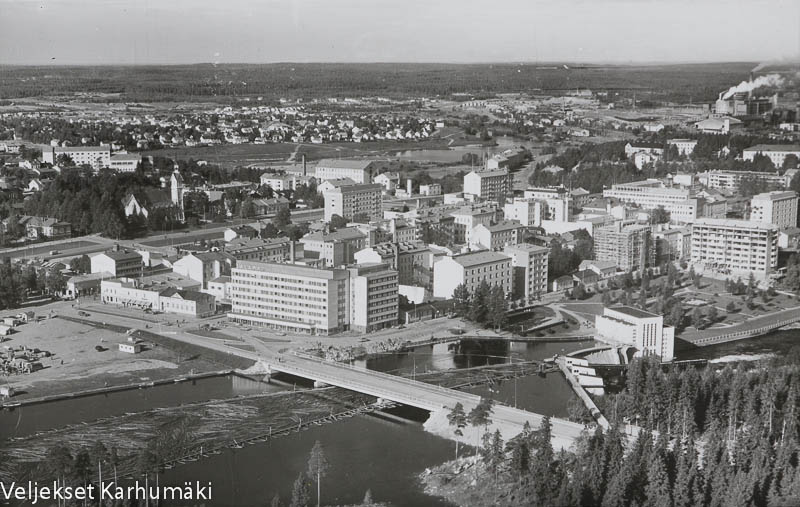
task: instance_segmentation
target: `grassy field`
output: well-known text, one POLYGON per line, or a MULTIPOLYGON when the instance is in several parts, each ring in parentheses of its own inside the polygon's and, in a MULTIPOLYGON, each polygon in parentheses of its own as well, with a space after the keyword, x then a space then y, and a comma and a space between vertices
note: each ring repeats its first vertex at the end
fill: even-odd
POLYGON ((283 164, 287 163, 294 153, 294 163, 300 163, 303 155, 311 162, 326 158, 368 157, 390 157, 392 152, 404 150, 431 149, 446 149, 447 142, 439 139, 432 139, 424 141, 413 142, 395 141, 377 141, 361 143, 331 143, 323 144, 273 143, 261 145, 249 144, 199 147, 181 147, 144 151, 142 155, 186 160, 190 159, 203 160, 223 166, 283 164))

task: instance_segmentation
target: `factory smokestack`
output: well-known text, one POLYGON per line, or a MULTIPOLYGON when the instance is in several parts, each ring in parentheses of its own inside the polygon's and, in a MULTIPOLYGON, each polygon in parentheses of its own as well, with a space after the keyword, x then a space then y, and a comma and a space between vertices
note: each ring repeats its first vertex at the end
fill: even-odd
POLYGON ((407 179, 407 193, 410 197, 412 194, 412 188, 413 182, 411 178, 407 179))
POLYGON ((303 153, 302 158, 303 176, 307 176, 307 166, 306 155, 304 154, 303 153))

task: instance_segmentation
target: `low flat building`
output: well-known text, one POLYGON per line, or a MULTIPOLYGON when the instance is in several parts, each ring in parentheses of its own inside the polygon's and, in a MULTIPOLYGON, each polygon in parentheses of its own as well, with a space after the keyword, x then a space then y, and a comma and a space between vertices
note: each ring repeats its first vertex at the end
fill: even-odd
POLYGON ((67 281, 65 290, 63 296, 68 299, 73 299, 90 296, 99 295, 101 291, 101 281, 104 279, 110 279, 115 277, 110 273, 106 272, 98 272, 70 277, 67 281))
POLYGON ((663 316, 627 306, 620 306, 611 308, 605 308, 603 314, 595 317, 595 327, 600 338, 605 338, 615 343, 622 343, 636 347, 635 357, 650 356, 657 356, 664 362, 671 362, 674 357, 674 327, 663 325, 663 316))
POLYGON ((215 299, 213 295, 202 293, 198 291, 165 286, 147 282, 141 283, 135 279, 125 278, 117 278, 101 281, 101 301, 105 304, 144 310, 158 311, 166 313, 184 315, 194 317, 206 317, 214 314, 216 309, 215 299))
POLYGON ((227 243, 224 248, 225 253, 236 259, 236 261, 249 260, 268 262, 282 262, 290 260, 292 247, 291 242, 288 238, 273 238, 264 240, 258 238, 248 239, 244 237, 237 238, 227 243))

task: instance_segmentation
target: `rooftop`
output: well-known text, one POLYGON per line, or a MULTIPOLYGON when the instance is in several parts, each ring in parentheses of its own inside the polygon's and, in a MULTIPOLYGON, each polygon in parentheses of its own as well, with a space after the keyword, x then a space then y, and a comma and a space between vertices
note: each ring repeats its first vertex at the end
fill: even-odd
POLYGON ((616 307, 608 308, 608 310, 612 310, 621 313, 637 318, 648 318, 659 317, 660 315, 656 314, 636 308, 628 306, 618 306, 616 307))
POLYGON ((451 259, 465 267, 469 267, 496 262, 509 261, 509 257, 500 253, 491 251, 478 251, 454 256, 451 259))
POLYGON ((363 239, 367 236, 364 234, 355 227, 345 227, 332 232, 327 233, 321 232, 311 233, 302 238, 301 237, 301 242, 310 241, 346 241, 348 240, 363 239))
POLYGON ((768 152, 774 152, 785 151, 796 152, 800 153, 800 145, 777 145, 760 144, 747 148, 743 151, 768 152))
POLYGON ((359 159, 321 159, 316 166, 318 168, 338 168, 360 170, 366 170, 373 162, 373 160, 359 159))
POLYGON ((741 229, 757 229, 767 231, 776 231, 778 227, 770 223, 754 222, 746 220, 726 219, 704 218, 700 218, 695 221, 694 225, 703 225, 719 227, 723 227, 741 229))

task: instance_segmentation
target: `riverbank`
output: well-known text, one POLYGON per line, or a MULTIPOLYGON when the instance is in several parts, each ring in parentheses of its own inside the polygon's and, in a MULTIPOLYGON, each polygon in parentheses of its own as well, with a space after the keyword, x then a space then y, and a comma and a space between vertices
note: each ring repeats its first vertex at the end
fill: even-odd
MULTIPOLYGON (((473 455, 449 461, 437 466, 427 469, 418 476, 426 494, 443 498, 452 504, 464 507, 515 507, 521 504, 521 499, 514 495, 514 484, 507 483, 502 477, 496 481, 475 481, 476 475, 482 478, 493 473, 473 455)), ((464 447, 462 453, 474 453, 474 448, 464 447)))

